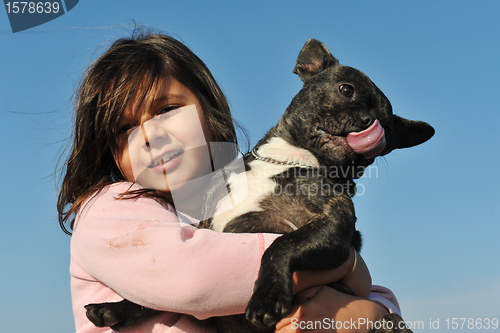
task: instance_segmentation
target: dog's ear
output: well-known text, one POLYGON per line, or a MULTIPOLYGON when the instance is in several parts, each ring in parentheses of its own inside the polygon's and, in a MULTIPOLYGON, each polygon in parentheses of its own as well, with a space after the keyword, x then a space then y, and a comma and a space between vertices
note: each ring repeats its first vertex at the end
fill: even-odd
POLYGON ((307 82, 312 77, 326 68, 333 66, 337 66, 339 63, 337 59, 333 57, 330 52, 322 42, 314 39, 310 39, 305 44, 300 52, 296 62, 296 65, 293 72, 298 75, 303 82, 307 82))
POLYGON ((435 131, 433 127, 426 122, 410 120, 394 115, 393 118, 393 130, 386 134, 386 146, 384 150, 380 155, 384 155, 395 149, 406 148, 412 147, 423 143, 430 139, 434 135, 435 131))

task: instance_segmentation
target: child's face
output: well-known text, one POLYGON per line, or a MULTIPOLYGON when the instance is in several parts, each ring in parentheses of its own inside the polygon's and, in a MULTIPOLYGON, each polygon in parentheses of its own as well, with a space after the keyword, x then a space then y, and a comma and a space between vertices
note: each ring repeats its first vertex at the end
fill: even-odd
POLYGON ((160 86, 152 104, 150 95, 143 102, 134 96, 125 110, 119 123, 118 132, 119 151, 115 160, 125 178, 131 182, 136 182, 147 188, 165 190, 169 192, 178 191, 188 198, 196 189, 197 185, 189 181, 207 174, 211 172, 211 167, 207 144, 210 140, 204 119, 202 107, 194 94, 186 87, 178 81, 172 78, 160 86), (138 110, 147 105, 146 113, 138 110))

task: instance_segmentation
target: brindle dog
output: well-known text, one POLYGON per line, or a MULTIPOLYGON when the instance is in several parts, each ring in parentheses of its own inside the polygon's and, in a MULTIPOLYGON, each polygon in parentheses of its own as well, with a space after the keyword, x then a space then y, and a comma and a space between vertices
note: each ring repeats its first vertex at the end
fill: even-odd
MULTIPOLYGON (((361 248, 361 237, 355 226, 356 219, 352 199, 355 192, 354 179, 361 177, 366 167, 373 163, 375 157, 387 154, 395 149, 406 148, 421 144, 433 136, 435 130, 425 122, 408 120, 392 114, 390 101, 365 74, 356 69, 341 65, 320 41, 308 40, 299 54, 294 71, 305 84, 294 98, 277 125, 262 138, 252 151, 244 156, 246 172, 229 176, 228 184, 233 192, 241 186, 251 186, 244 204, 236 206, 233 210, 218 215, 201 223, 201 227, 207 227, 226 232, 268 232, 285 234, 275 240, 265 252, 252 297, 246 309, 246 317, 251 324, 236 315, 214 320, 220 332, 251 332, 272 331, 275 324, 291 311, 293 298, 292 287, 292 274, 300 270, 321 270, 337 268, 348 259, 351 245, 358 252, 361 248), (259 190, 257 194, 250 192, 256 183, 259 190)), ((149 310, 126 300, 118 303, 91 304, 87 306, 87 316, 98 326, 111 326, 114 330, 128 327, 149 310)), ((397 326, 403 320, 395 314, 382 318, 387 323, 380 329, 373 329, 372 332, 409 332, 397 326)), ((213 192, 207 202, 230 200, 213 192)), ((338 290, 346 290, 337 284, 338 290)))

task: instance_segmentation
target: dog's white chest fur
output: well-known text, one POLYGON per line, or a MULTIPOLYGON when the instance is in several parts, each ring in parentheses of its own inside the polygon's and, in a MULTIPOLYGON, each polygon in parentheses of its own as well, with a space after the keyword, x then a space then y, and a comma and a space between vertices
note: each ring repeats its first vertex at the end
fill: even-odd
MULTIPOLYGON (((276 184, 270 177, 281 173, 292 167, 289 165, 284 165, 274 164, 258 160, 254 160, 248 164, 252 168, 248 172, 237 174, 233 174, 229 177, 228 182, 231 193, 223 198, 218 204, 212 222, 212 228, 217 231, 222 232, 229 221, 236 217, 251 211, 262 211, 259 204, 263 198, 269 195, 273 195, 276 184), (235 202, 240 204, 234 205, 235 202)), ((257 152, 260 156, 273 158, 277 160, 296 162, 315 167, 319 166, 317 159, 307 150, 300 148, 291 145, 281 138, 273 137, 265 144, 260 147, 257 152)))

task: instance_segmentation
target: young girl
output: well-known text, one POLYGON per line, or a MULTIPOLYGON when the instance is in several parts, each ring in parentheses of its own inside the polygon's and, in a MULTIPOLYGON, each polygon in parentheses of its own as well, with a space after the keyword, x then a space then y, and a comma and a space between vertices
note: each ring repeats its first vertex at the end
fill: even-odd
MULTIPOLYGON (((117 40, 87 71, 78 89, 74 138, 58 200, 59 221, 63 231, 72 235, 70 272, 73 306, 77 332, 111 332, 111 328, 97 328, 86 318, 84 305, 91 303, 114 302, 125 298, 140 305, 160 311, 140 320, 127 332, 213 332, 213 328, 203 320, 210 317, 243 313, 250 298, 263 252, 279 234, 225 234, 195 227, 196 221, 188 215, 199 211, 204 193, 190 181, 212 172, 212 163, 205 153, 207 142, 225 142, 234 144, 232 153, 211 151, 213 159, 231 161, 238 154, 235 128, 226 99, 204 63, 179 41, 165 35, 135 32, 132 38, 117 40), (146 145, 142 148, 151 158, 144 168, 138 171, 130 137, 140 131, 146 145), (145 124, 159 118, 168 120, 161 133, 150 133, 145 124), (179 211, 172 193, 180 193, 191 204, 179 211), (147 182, 160 174, 164 180, 161 185, 153 186, 147 182), (156 141, 163 141, 162 145, 154 147, 156 141), (149 172, 152 176, 141 176, 149 172)), ((353 252, 346 263, 334 270, 319 272, 299 272, 294 275, 294 292, 304 291, 296 298, 305 302, 277 325, 278 332, 298 332, 291 319, 310 320, 317 318, 368 318, 375 322, 389 311, 399 312, 397 303, 391 292, 380 288, 369 297, 374 300, 341 294, 327 287, 306 289, 342 279, 349 275, 349 286, 362 288, 370 283, 369 274, 361 257, 353 252), (357 268, 351 273, 357 255, 357 268)))

